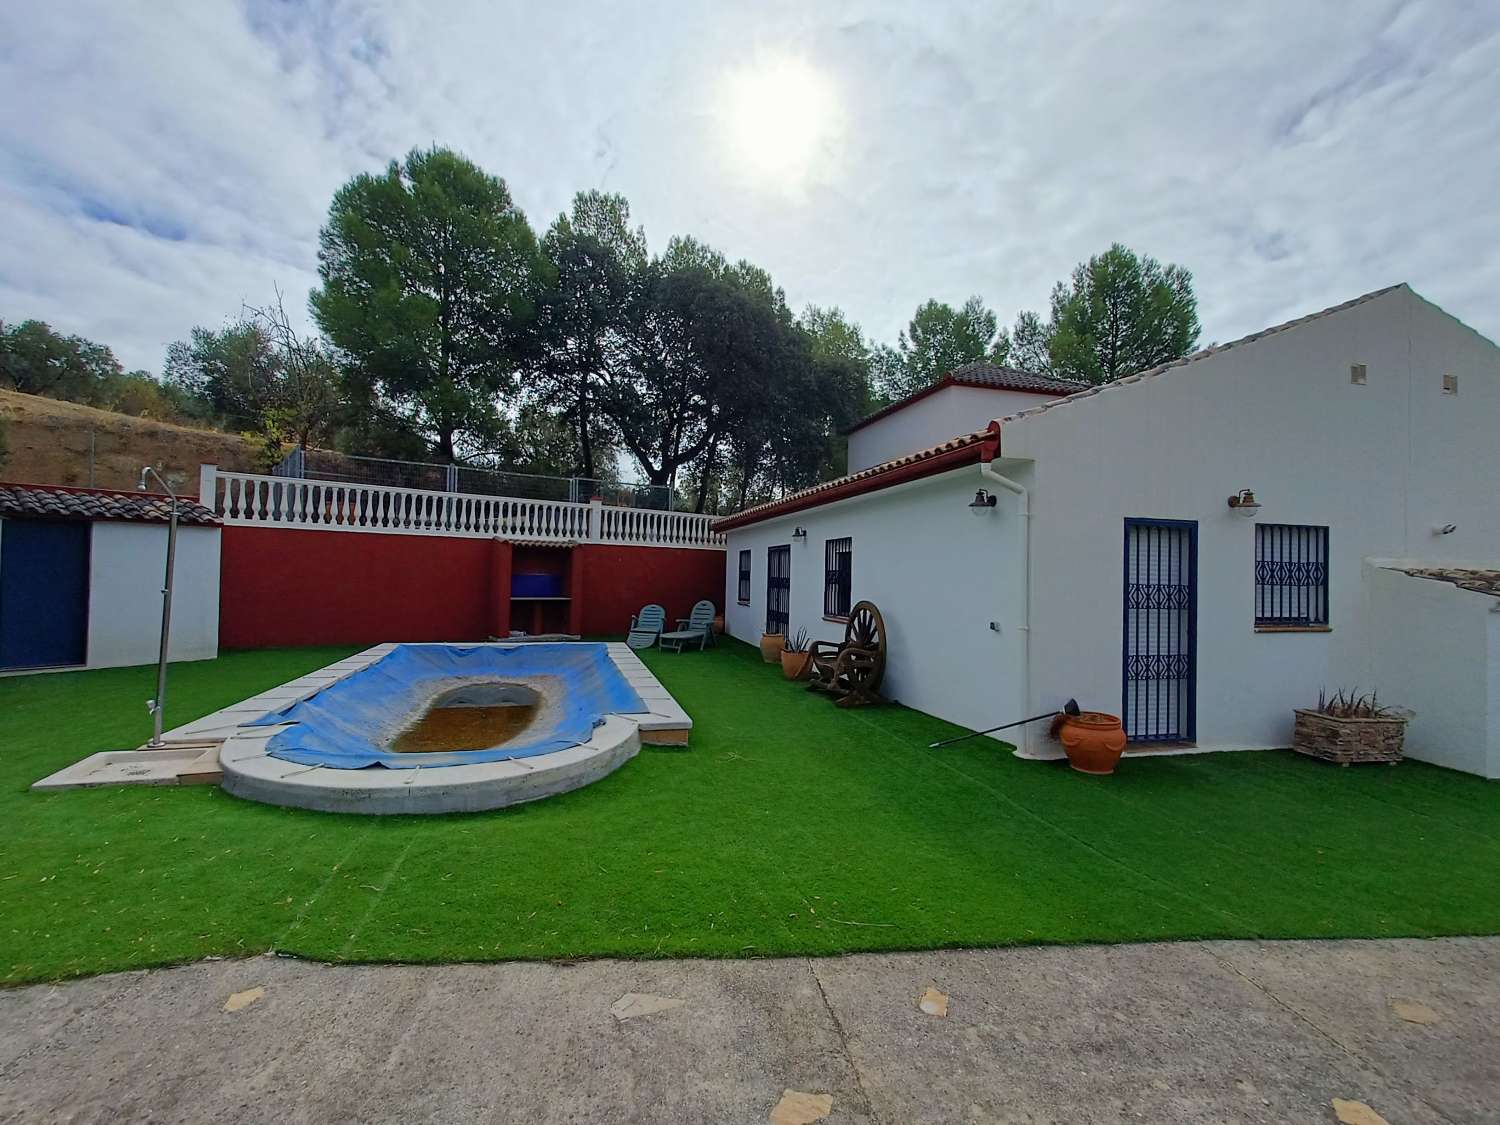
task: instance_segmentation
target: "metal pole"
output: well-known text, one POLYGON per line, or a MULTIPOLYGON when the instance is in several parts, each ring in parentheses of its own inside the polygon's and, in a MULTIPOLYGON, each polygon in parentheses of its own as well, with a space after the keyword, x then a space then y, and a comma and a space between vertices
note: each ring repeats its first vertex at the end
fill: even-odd
POLYGON ((178 526, 178 497, 154 469, 148 466, 142 469, 139 487, 144 492, 148 474, 155 477, 171 498, 171 504, 164 575, 161 631, 160 635, 156 695, 148 704, 153 716, 153 736, 147 745, 150 749, 163 747, 163 721, 167 682, 167 672, 176 541, 178 526))

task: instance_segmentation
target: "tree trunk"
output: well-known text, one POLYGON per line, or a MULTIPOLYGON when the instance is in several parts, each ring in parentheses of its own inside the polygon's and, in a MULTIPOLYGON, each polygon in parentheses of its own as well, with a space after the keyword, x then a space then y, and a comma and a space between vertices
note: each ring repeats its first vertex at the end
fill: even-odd
POLYGON ((703 467, 700 476, 694 508, 694 512, 700 514, 704 512, 709 487, 711 483, 716 460, 718 439, 716 438, 709 442, 708 446, 703 455, 703 467))
POLYGON ((586 480, 594 480, 594 441, 588 431, 592 421, 588 415, 588 395, 577 395, 577 462, 586 480))

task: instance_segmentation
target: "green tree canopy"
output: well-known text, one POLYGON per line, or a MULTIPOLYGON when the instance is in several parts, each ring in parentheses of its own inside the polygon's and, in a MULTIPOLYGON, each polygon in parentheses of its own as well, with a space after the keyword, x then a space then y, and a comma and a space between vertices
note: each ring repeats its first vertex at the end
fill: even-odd
POLYGON ((61 335, 43 321, 27 320, 8 326, 0 321, 0 381, 17 391, 94 405, 103 386, 123 373, 122 366, 109 348, 76 335, 61 335))
POLYGON ((1050 371, 1060 377, 1079 379, 1099 385, 1189 354, 1197 343, 1200 327, 1190 271, 1176 265, 1163 266, 1157 259, 1137 254, 1118 243, 1076 267, 1069 282, 1059 282, 1052 293, 1048 348, 1050 371))
POLYGON ((384 173, 358 175, 336 193, 320 236, 319 271, 323 285, 310 296, 313 314, 328 339, 348 357, 348 377, 388 403, 430 439, 437 454, 452 461, 461 442, 481 450, 504 428, 499 402, 513 392, 517 367, 530 345, 544 266, 534 234, 502 180, 448 149, 413 150, 402 162, 392 162, 384 173))
POLYGON ((179 388, 162 384, 146 371, 125 372, 110 348, 76 335, 62 335, 42 321, 28 320, 11 326, 0 321, 0 386, 137 416, 172 421, 201 417, 205 413, 196 398, 179 388))
POLYGON ((217 330, 201 327, 192 328, 189 340, 173 342, 168 348, 164 367, 165 383, 204 404, 208 413, 219 424, 231 430, 248 431, 257 429, 266 411, 276 403, 278 377, 278 362, 271 334, 264 325, 246 319, 217 330))
POLYGON ((630 322, 649 259, 644 230, 630 225, 629 204, 622 196, 587 191, 576 196, 570 213, 558 216, 543 239, 542 249, 551 269, 539 303, 535 379, 529 389, 534 400, 561 414, 574 433, 577 471, 586 478, 598 479, 605 462, 612 462, 616 427, 600 400, 602 386, 625 355, 630 322))
POLYGON ((1009 334, 999 330, 996 314, 976 295, 969 298, 958 308, 936 300, 928 300, 918 307, 894 350, 886 349, 875 359, 880 391, 890 400, 899 399, 927 387, 955 368, 967 363, 986 360, 999 364, 1007 363, 1010 344, 1009 334))

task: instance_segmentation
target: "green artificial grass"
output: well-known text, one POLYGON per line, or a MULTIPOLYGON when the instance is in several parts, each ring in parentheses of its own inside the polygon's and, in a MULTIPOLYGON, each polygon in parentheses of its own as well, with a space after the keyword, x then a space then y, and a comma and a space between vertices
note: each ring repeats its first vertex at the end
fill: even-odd
MULTIPOLYGON (((287 810, 240 801, 213 787, 126 787, 33 794, 29 783, 96 750, 141 743, 154 670, 145 668, 0 679, 0 978, 6 984, 273 949, 329 961, 442 961, 600 956, 752 956, 1029 943, 1244 937, 1422 936, 1500 932, 1500 785, 1419 764, 1339 769, 1279 751, 1127 760, 1114 778, 1076 776, 1059 765, 1019 761, 987 739, 933 751, 926 745, 956 728, 895 705, 847 712, 786 682, 749 647, 733 643, 702 653, 644 655, 696 722, 690 750, 648 749, 612 776, 574 793, 496 813, 439 817, 366 818, 287 810)), ((169 706, 174 725, 330 662, 345 650, 256 651, 173 668, 169 706)))

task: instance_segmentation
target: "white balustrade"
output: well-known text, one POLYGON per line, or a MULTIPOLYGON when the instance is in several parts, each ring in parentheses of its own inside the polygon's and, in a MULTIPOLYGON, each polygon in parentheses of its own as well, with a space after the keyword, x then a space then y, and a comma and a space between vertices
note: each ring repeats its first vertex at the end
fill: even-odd
POLYGON ((558 501, 437 492, 389 486, 323 481, 220 471, 206 464, 200 474, 200 502, 212 508, 226 525, 546 541, 722 549, 725 537, 712 531, 712 517, 693 513, 667 512, 558 501))

